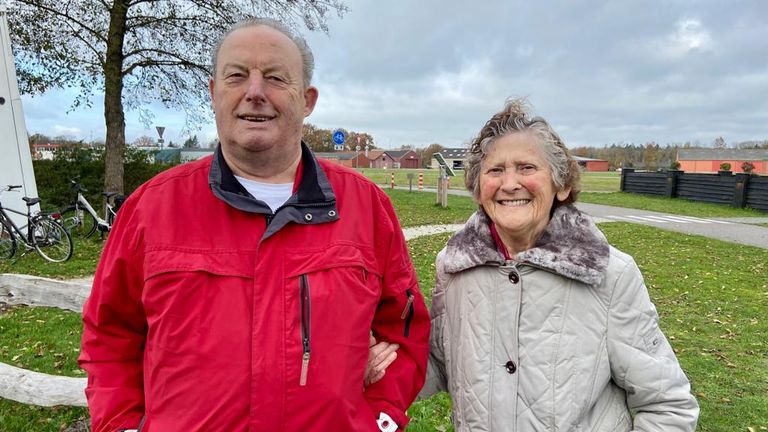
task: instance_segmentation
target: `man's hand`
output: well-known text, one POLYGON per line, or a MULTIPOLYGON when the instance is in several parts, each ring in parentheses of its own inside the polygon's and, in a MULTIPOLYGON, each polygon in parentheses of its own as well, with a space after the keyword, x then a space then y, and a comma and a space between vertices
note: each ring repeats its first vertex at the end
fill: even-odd
POLYGON ((364 386, 368 386, 379 381, 384 377, 387 367, 394 362, 397 357, 398 344, 391 344, 384 341, 378 343, 371 333, 369 340, 369 356, 364 379, 364 386))

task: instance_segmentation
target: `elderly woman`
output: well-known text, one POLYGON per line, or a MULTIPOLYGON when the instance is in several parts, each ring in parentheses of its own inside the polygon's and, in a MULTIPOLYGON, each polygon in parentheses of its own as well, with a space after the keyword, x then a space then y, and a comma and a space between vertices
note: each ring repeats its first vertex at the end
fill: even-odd
POLYGON ((699 408, 672 348, 658 326, 658 317, 634 259, 610 246, 590 218, 573 206, 579 191, 579 168, 562 141, 543 118, 529 116, 522 100, 512 100, 487 122, 471 145, 465 165, 465 183, 480 208, 448 242, 436 259, 437 281, 432 300, 432 331, 428 380, 420 396, 425 397, 444 389, 453 399, 453 419, 457 431, 563 431, 596 432, 645 431, 694 431, 699 408))

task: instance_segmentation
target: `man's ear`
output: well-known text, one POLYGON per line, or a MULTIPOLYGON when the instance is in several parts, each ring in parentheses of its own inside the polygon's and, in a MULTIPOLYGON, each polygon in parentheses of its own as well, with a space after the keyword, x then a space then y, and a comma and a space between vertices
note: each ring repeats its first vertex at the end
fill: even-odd
POLYGON ((315 106, 318 99, 319 93, 317 89, 313 86, 309 86, 304 90, 305 104, 304 116, 306 117, 310 115, 313 111, 315 106))
POLYGON ((213 78, 210 78, 209 81, 209 90, 212 104, 215 103, 214 91, 215 87, 215 82, 213 78))

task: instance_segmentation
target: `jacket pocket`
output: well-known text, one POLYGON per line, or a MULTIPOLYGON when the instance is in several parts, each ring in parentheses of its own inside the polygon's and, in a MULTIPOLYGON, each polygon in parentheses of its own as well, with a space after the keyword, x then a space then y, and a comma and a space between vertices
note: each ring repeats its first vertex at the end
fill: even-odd
POLYGON ((381 279, 363 252, 351 246, 344 245, 318 249, 293 250, 285 254, 284 264, 285 284, 285 368, 288 391, 286 408, 288 412, 314 400, 325 400, 328 411, 339 410, 338 415, 343 417, 350 406, 356 406, 363 393, 363 376, 368 354, 368 339, 373 317, 381 294, 381 279))
MULTIPOLYGON (((162 249, 147 251, 144 261, 144 284, 142 294, 142 302, 148 325, 148 343, 153 347, 179 353, 201 351, 200 343, 208 332, 218 335, 238 335, 244 331, 235 327, 243 325, 245 317, 249 316, 248 308, 252 302, 254 255, 233 252, 199 251, 162 249)), ((213 346, 208 340, 205 346, 213 346)))
POLYGON ((404 337, 408 337, 410 330, 410 324, 414 314, 414 307, 413 303, 414 299, 414 296, 410 288, 403 293, 406 297, 406 301, 405 306, 401 315, 401 319, 404 321, 403 326, 404 329, 403 332, 404 337))

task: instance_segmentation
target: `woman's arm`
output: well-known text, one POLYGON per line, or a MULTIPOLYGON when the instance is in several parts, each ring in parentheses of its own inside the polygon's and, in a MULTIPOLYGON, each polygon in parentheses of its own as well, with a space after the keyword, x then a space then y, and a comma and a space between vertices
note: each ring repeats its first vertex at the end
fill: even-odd
POLYGON ((609 312, 607 336, 609 360, 614 381, 626 391, 628 405, 634 416, 634 431, 695 431, 699 412, 698 404, 691 392, 689 381, 681 368, 673 350, 658 325, 659 317, 645 287, 641 273, 634 261, 627 257, 626 266, 615 281, 609 312))

